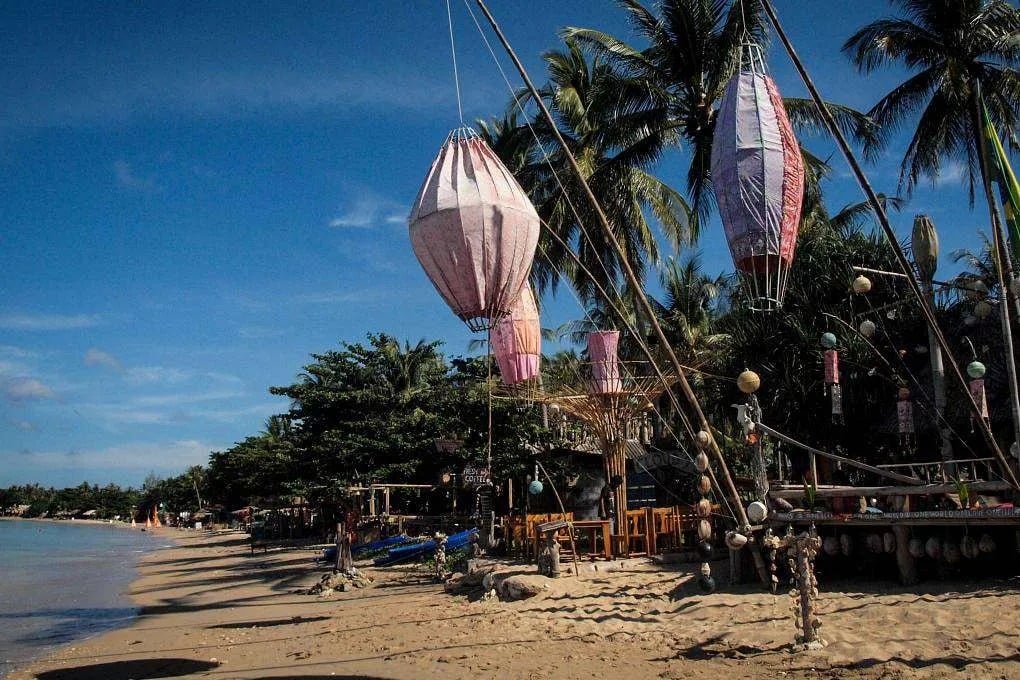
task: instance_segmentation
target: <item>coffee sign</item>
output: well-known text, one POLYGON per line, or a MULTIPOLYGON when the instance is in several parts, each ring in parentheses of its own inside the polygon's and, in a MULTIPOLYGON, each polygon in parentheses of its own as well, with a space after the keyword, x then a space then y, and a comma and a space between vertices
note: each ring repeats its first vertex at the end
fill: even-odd
POLYGON ((486 467, 471 465, 467 465, 462 472, 462 481, 464 486, 478 486, 485 485, 490 483, 490 470, 486 467))

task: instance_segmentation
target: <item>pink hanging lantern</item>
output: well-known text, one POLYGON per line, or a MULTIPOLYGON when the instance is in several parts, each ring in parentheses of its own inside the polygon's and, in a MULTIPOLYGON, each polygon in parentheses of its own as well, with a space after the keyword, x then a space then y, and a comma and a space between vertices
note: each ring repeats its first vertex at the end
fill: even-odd
POLYGON ((509 314, 501 318, 489 331, 492 349, 503 384, 510 386, 536 378, 539 374, 541 347, 541 332, 538 311, 531 285, 526 284, 522 289, 517 301, 511 306, 509 314))
POLYGON ((609 395, 622 393, 623 388, 618 357, 619 331, 596 331, 588 334, 587 343, 589 357, 592 367, 592 374, 591 393, 601 395, 609 395))
POLYGON ((727 240, 735 266, 742 275, 752 310, 769 311, 781 308, 789 270, 793 259, 800 217, 804 180, 804 170, 801 152, 774 82, 766 73, 760 46, 745 44, 741 68, 726 87, 716 118, 711 159, 712 181, 727 240))
POLYGON ((511 173, 480 137, 469 127, 450 133, 428 173, 409 216, 409 233, 414 252, 429 278, 453 312, 473 330, 484 330, 510 311, 528 276, 539 236, 540 222, 532 203, 511 173))

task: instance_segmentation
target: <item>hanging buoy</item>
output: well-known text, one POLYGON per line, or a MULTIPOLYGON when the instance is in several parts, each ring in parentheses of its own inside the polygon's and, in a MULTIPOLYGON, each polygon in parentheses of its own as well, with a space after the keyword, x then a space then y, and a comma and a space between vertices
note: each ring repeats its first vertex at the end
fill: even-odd
POLYGON ((707 541, 711 539, 713 530, 712 527, 711 522, 705 519, 701 519, 698 523, 698 536, 703 541, 707 541))
POLYGON ((702 540, 697 544, 696 549, 701 560, 711 560, 714 551, 711 542, 707 540, 702 540))
POLYGON ((963 556, 968 559, 973 559, 977 558, 980 552, 978 542, 973 537, 966 535, 961 539, 960 546, 960 551, 963 556))
POLYGON ((974 379, 979 379, 984 377, 986 373, 986 366, 981 362, 976 360, 971 362, 967 365, 966 370, 969 376, 974 379))
POLYGON ((841 551, 844 556, 848 556, 852 555, 853 551, 853 542, 851 538, 848 534, 841 534, 839 538, 840 547, 841 551))
POLYGON ((711 436, 707 431, 703 430, 699 430, 696 434, 695 440, 697 445, 701 448, 707 448, 711 441, 711 436))
POLYGON ((836 556, 840 551, 840 544, 836 537, 832 536, 828 536, 823 539, 822 548, 825 553, 830 556, 836 556))
POLYGON ((409 235, 416 256, 431 281, 453 312, 473 330, 485 330, 507 313, 520 294, 530 270, 539 237, 540 221, 533 205, 513 175, 480 137, 471 128, 463 128, 450 134, 433 163, 417 196, 409 218, 409 235))
POLYGON ((698 578, 698 585, 700 590, 706 594, 710 594, 716 591, 716 583, 714 578, 709 574, 700 574, 698 578))
POLYGON ((862 336, 869 338, 873 337, 877 329, 876 325, 873 321, 869 320, 865 320, 859 325, 859 330, 862 336))
POLYGON ((912 557, 918 559, 925 556, 925 548, 924 541, 919 538, 912 538, 908 544, 908 551, 912 557))
POLYGON ((760 387, 760 378, 758 374, 750 370, 745 370, 738 375, 737 380, 738 389, 745 394, 751 394, 757 391, 760 387))
POLYGON ((837 343, 836 335, 830 332, 826 332, 821 335, 820 342, 823 348, 828 349, 832 349, 836 347, 837 343))
POLYGON ((712 506, 710 501, 706 498, 700 498, 695 505, 697 515, 702 518, 710 518, 712 511, 712 506))
POLYGON ((854 293, 862 295, 870 292, 872 288, 872 281, 867 277, 863 275, 859 275, 852 281, 852 289, 854 293))
POLYGON ((960 561, 961 553, 957 542, 947 539, 942 544, 942 555, 945 561, 950 564, 954 564, 960 561))
POLYGON ((708 455, 703 452, 701 452, 695 456, 695 465, 698 471, 703 473, 708 470, 710 463, 708 455))
POLYGON ((529 485, 528 490, 531 495, 538 495, 542 493, 544 486, 541 481, 536 479, 532 481, 529 485))
POLYGON ((896 552, 896 538, 894 532, 885 532, 882 537, 883 541, 883 549, 885 553, 890 554, 896 552))
POLYGON ((930 537, 925 544, 925 552, 927 556, 933 559, 938 559, 941 554, 941 543, 937 537, 930 537))

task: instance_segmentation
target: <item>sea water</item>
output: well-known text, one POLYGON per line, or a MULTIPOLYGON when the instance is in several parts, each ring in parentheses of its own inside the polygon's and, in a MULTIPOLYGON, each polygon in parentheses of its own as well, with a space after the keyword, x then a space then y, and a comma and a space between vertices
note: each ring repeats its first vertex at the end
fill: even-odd
POLYGON ((135 576, 138 558, 144 553, 164 545, 166 541, 151 533, 98 523, 67 521, 60 522, 0 520, 0 677, 57 646, 69 643, 127 623, 136 615, 137 609, 126 595, 128 586, 135 576))

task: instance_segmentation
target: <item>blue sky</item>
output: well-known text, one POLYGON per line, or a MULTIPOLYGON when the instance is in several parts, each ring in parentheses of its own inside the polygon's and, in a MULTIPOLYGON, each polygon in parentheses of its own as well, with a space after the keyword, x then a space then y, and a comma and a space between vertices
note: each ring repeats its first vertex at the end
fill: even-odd
MULTIPOLYGON (((463 353, 471 336, 443 305, 412 256, 404 219, 430 161, 457 118, 443 0, 283 3, 70 3, 33 0, 0 4, 0 36, 7 58, 0 62, 0 193, 4 198, 0 242, 0 485, 33 481, 56 485, 112 481, 137 485, 147 473, 172 474, 259 430, 267 416, 288 407, 266 387, 290 382, 312 354, 380 330, 408 339, 444 339, 448 353, 463 353)), ((826 98, 866 109, 897 81, 898 73, 858 76, 837 49, 853 29, 890 11, 880 0, 776 1, 777 8, 826 98)), ((557 45, 556 30, 565 25, 593 26, 627 36, 623 13, 604 0, 491 1, 491 7, 537 80, 542 80, 539 53, 557 45)), ((453 2, 466 119, 501 113, 509 93, 462 4, 453 2)), ((922 187, 896 225, 905 234, 915 211, 933 214, 948 251, 973 244, 984 213, 970 213, 957 166, 950 165, 937 187, 922 187)), ((861 197, 840 159, 833 158, 836 172, 828 195, 835 208, 861 197)), ((894 192, 901 139, 880 163, 868 166, 878 190, 894 192)), ((717 224, 701 243, 707 270, 719 273, 730 266, 717 224)), ((543 325, 553 326, 582 314, 566 291, 547 303, 543 325)), ((784 55, 774 48, 769 61, 781 89, 793 97, 804 93, 784 55)), ((683 156, 664 158, 657 173, 679 185, 683 176, 683 156)), ((823 155, 832 152, 826 141, 808 140, 823 155)))

